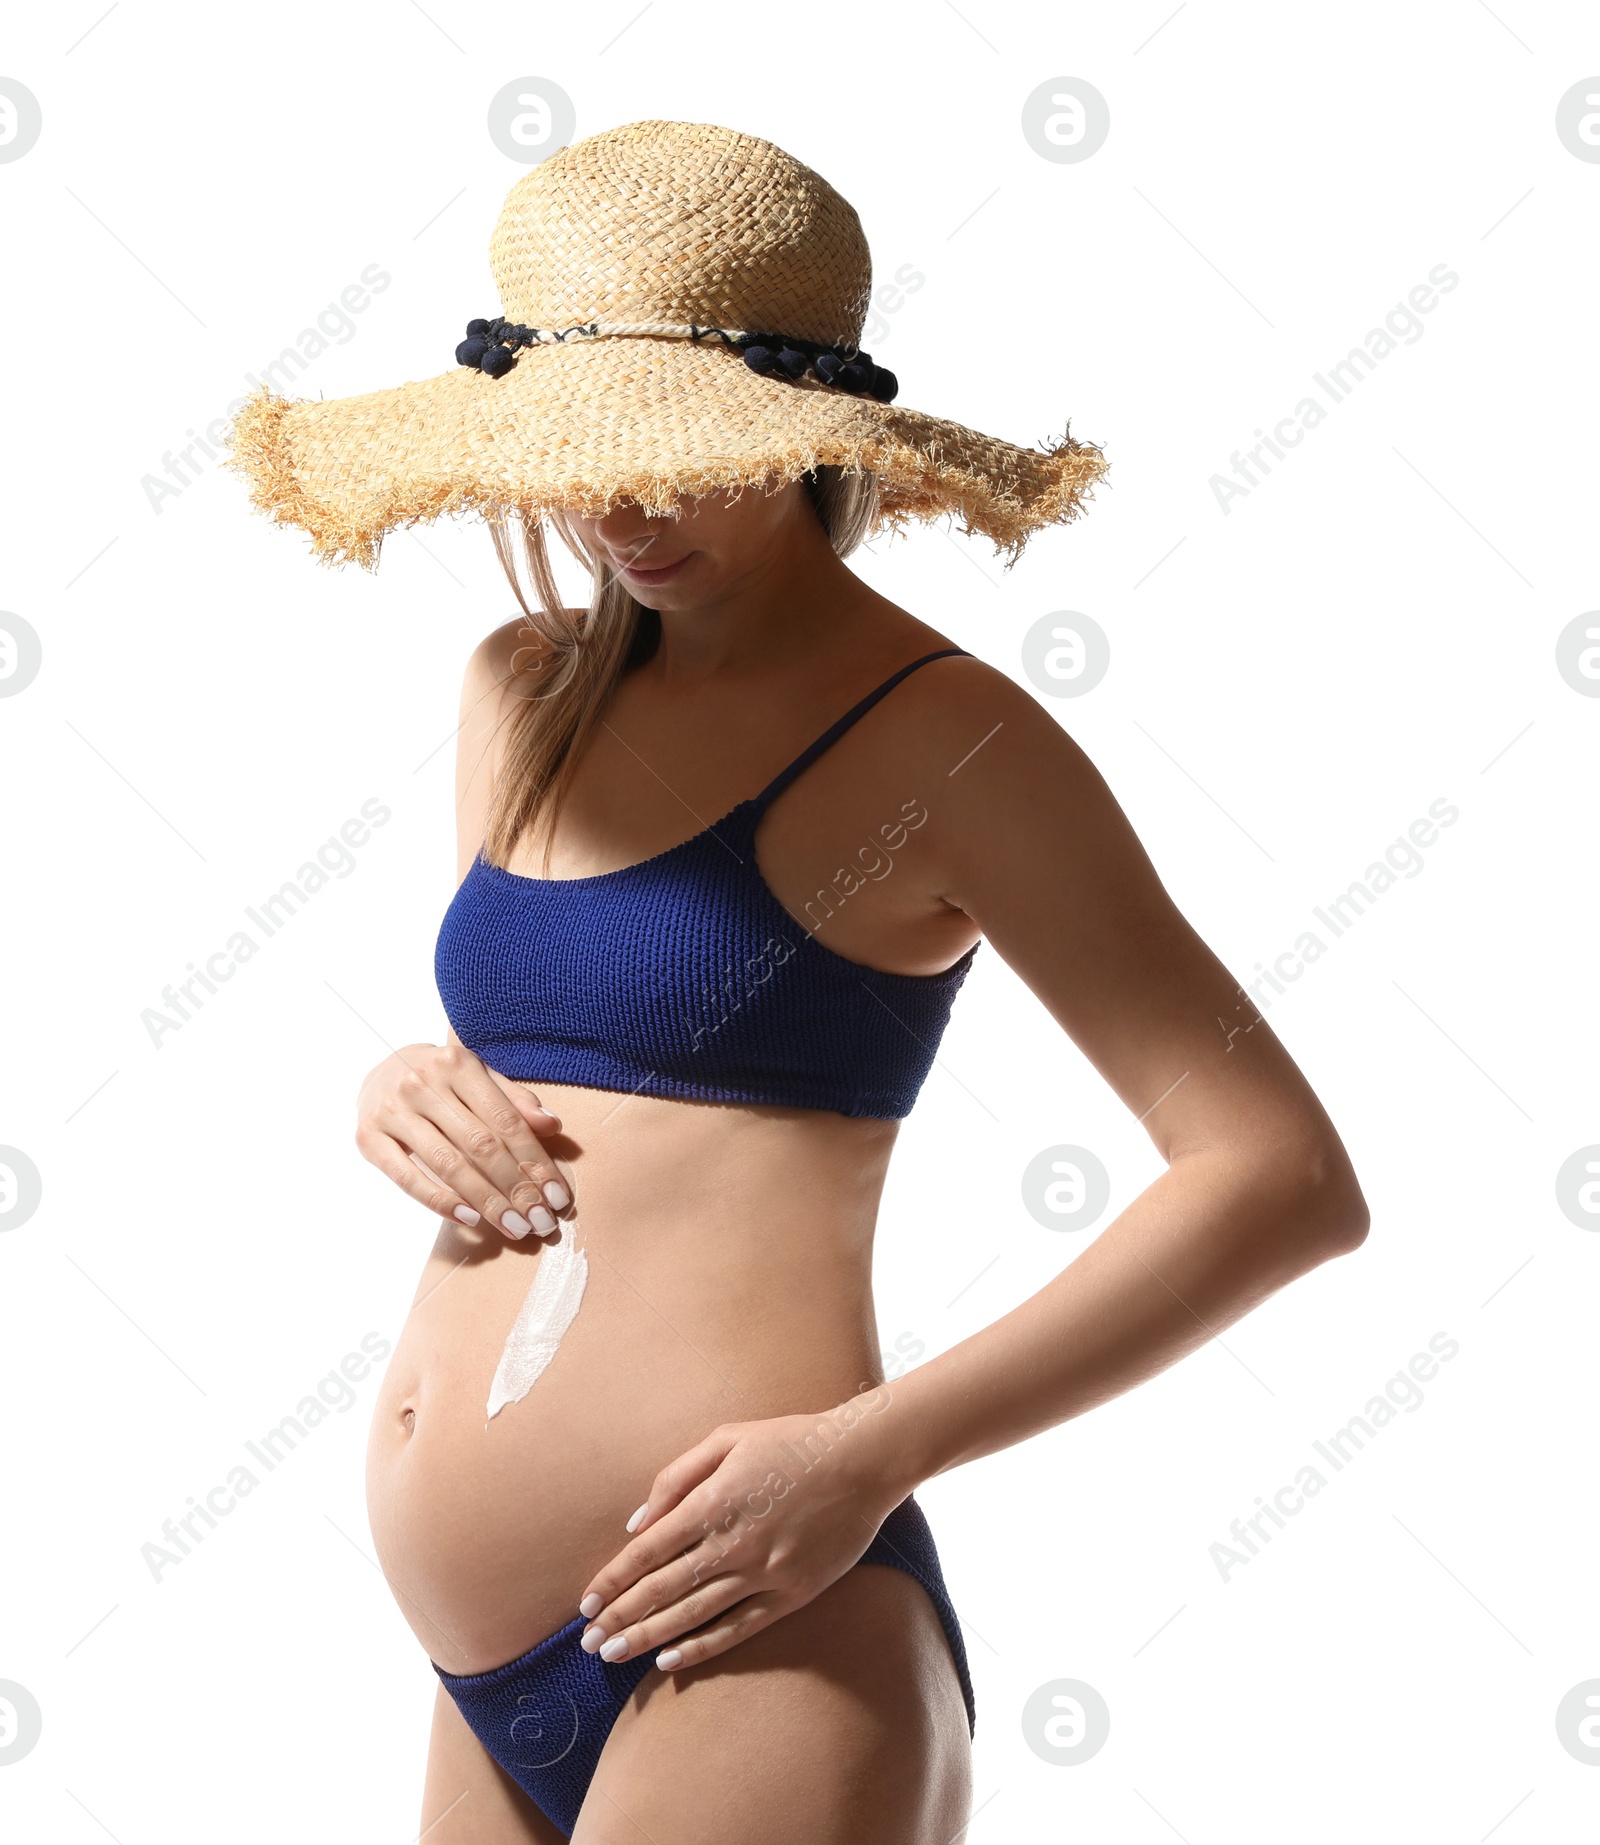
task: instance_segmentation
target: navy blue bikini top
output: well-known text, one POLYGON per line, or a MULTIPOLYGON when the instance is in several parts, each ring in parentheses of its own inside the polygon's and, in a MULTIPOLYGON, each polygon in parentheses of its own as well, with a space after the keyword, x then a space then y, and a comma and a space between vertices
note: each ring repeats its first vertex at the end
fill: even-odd
POLYGON ((860 701, 757 795, 688 840, 638 864, 587 877, 548 880, 512 873, 477 855, 445 916, 436 947, 435 976, 448 1018, 461 1043, 506 1077, 677 1099, 806 1107, 893 1120, 908 1115, 932 1064, 953 1000, 971 965, 977 944, 949 969, 925 977, 878 971, 844 958, 818 941, 815 931, 870 878, 881 877, 927 811, 911 800, 873 842, 874 863, 843 870, 805 907, 809 925, 794 920, 767 886, 756 861, 754 835, 769 804, 899 682, 931 660, 966 653, 951 647, 911 662, 860 701))

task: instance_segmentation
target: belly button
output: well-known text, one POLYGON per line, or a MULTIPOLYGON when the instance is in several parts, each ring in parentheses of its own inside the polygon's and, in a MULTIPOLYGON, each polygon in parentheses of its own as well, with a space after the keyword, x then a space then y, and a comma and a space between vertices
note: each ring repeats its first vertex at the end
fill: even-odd
POLYGON ((413 1432, 416 1412, 414 1406, 406 1405, 401 1412, 401 1418, 405 1431, 408 1435, 413 1432))

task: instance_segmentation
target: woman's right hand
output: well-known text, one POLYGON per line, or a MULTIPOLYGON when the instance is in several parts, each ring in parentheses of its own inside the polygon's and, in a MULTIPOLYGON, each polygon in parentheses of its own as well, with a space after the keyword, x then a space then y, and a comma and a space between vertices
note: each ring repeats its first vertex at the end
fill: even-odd
POLYGON ((485 1219, 515 1240, 533 1231, 546 1236, 559 1229, 555 1214, 571 1206, 570 1192, 538 1136, 558 1133, 561 1123, 520 1086, 507 1086, 472 1052, 455 1042, 444 1045, 414 1044, 392 1054, 367 1075, 359 1092, 356 1143, 361 1154, 410 1196, 441 1216, 473 1227, 485 1219))

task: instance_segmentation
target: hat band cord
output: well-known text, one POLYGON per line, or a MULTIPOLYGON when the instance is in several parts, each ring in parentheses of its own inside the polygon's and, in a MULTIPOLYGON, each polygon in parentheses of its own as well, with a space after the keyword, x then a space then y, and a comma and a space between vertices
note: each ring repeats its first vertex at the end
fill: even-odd
POLYGON ((630 323, 591 321, 560 330, 531 328, 502 319, 469 321, 466 338, 456 348, 457 363, 498 379, 515 366, 518 348, 611 337, 684 339, 697 344, 707 340, 741 352, 747 367, 761 375, 777 374, 795 382, 809 372, 824 384, 888 404, 899 392, 895 373, 875 364, 869 354, 850 344, 830 344, 777 333, 661 322, 630 323))

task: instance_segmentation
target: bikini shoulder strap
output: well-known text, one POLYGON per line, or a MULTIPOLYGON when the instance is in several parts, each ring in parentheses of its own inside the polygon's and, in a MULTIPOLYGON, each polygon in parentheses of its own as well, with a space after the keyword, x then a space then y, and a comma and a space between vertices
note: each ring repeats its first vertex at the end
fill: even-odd
POLYGON ((965 649, 947 648, 923 656, 900 669, 867 695, 831 726, 777 776, 756 799, 756 807, 762 811, 802 773, 884 697, 909 675, 930 662, 945 657, 972 657, 965 649))

